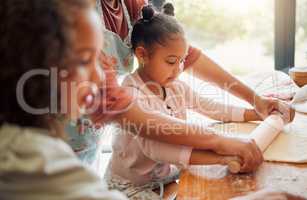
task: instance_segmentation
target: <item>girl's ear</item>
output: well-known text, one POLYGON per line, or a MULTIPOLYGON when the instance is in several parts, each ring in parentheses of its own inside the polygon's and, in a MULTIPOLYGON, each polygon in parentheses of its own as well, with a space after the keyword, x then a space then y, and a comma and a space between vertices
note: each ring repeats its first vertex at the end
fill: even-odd
POLYGON ((146 49, 142 46, 138 46, 135 50, 135 54, 139 62, 143 62, 143 64, 148 56, 148 53, 146 49))

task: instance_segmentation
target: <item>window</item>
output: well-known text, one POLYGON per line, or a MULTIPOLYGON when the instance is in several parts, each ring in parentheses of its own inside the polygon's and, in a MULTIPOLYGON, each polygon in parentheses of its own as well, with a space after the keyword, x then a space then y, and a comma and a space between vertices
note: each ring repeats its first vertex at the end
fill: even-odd
POLYGON ((296 41, 295 60, 295 66, 307 66, 307 0, 297 0, 296 3, 296 41))
POLYGON ((243 75, 254 72, 265 71, 270 71, 274 69, 274 0, 195 0, 191 1, 181 0, 173 0, 172 2, 175 6, 176 18, 183 24, 188 39, 191 44, 201 49, 230 72, 236 75, 243 75))

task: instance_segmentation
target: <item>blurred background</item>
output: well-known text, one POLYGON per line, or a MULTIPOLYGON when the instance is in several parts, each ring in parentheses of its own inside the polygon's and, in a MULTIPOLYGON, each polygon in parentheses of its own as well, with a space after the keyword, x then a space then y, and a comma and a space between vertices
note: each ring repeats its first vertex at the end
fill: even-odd
MULTIPOLYGON (((183 0, 167 0, 174 4, 177 19, 181 22, 185 29, 188 38, 191 44, 203 50, 211 57, 225 68, 236 75, 245 75, 249 73, 271 71, 274 69, 274 12, 275 0, 195 0, 191 1, 183 0)), ((307 66, 307 60, 306 56, 307 48, 307 0, 296 0, 296 15, 295 58, 295 66, 307 66)), ((157 7, 162 6, 163 0, 152 0, 157 7)), ((295 0, 286 0, 290 2, 295 0)))

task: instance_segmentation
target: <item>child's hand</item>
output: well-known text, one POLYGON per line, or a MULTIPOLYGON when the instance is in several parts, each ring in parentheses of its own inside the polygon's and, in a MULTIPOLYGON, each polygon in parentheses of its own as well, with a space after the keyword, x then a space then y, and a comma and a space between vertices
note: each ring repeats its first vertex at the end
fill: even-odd
POLYGON ((225 137, 221 137, 218 142, 219 143, 217 149, 214 149, 215 152, 223 155, 227 155, 236 156, 240 157, 242 161, 241 166, 241 171, 239 172, 248 172, 255 171, 263 161, 263 156, 261 151, 256 144, 254 140, 248 139, 229 138, 225 137))

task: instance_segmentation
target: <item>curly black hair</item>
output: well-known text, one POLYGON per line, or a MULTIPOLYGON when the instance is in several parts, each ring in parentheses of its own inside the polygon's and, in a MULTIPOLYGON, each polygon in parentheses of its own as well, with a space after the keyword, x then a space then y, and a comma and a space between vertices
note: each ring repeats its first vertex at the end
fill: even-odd
POLYGON ((1 93, 0 108, 0 126, 5 123, 15 124, 26 127, 49 128, 47 118, 52 114, 35 114, 25 111, 18 102, 17 95, 24 95, 24 100, 34 108, 42 108, 49 107, 51 102, 51 88, 50 77, 44 76, 35 76, 28 80, 24 86, 23 94, 16 93, 16 89, 18 82, 24 74, 34 69, 43 69, 48 70, 52 67, 65 67, 65 59, 70 56, 72 34, 73 30, 74 13, 80 10, 93 7, 94 3, 93 0, 1 0, 0 7, 0 65, 1 69, 0 76, 1 93))

